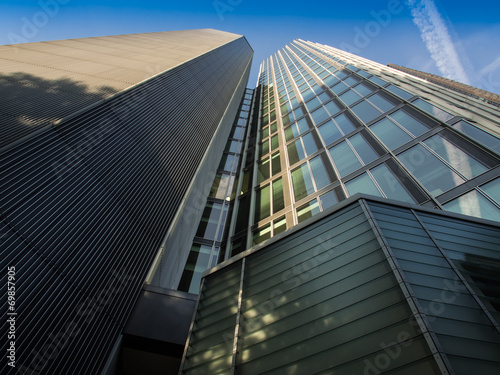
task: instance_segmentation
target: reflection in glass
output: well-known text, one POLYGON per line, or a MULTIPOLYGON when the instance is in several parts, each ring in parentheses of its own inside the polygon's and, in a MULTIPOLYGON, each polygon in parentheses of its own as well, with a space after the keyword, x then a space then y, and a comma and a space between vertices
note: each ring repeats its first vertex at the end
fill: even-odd
POLYGON ((417 143, 417 145, 398 155, 398 157, 404 165, 417 179, 432 195, 436 196, 464 182, 464 180, 449 168, 436 157, 421 145, 417 143))
POLYGON ((345 141, 333 147, 329 150, 335 164, 341 176, 343 177, 363 166, 359 160, 348 144, 345 141))
POLYGON ((349 141, 364 163, 367 164, 379 157, 377 154, 361 134, 358 133, 353 136, 349 138, 349 141))
POLYGON ((444 138, 439 134, 437 134, 423 142, 468 179, 470 179, 488 170, 488 168, 483 165, 460 149, 444 138))
POLYGON ((486 198, 480 194, 477 190, 473 190, 443 205, 446 210, 485 219, 500 221, 500 210, 486 198))
POLYGON ((309 218, 319 213, 320 212, 318 200, 316 199, 315 199, 297 208, 297 215, 298 223, 300 223, 309 218))
POLYGON ((425 125, 421 123, 401 109, 393 113, 389 116, 398 123, 416 137, 417 137, 429 130, 425 125))
POLYGON ((377 183, 385 194, 387 198, 392 199, 413 203, 415 203, 414 199, 412 198, 400 182, 386 165, 387 164, 382 164, 370 170, 377 183))
POLYGON ((216 236, 216 232, 219 221, 221 214, 222 208, 222 204, 219 203, 207 202, 198 228, 196 234, 196 236, 214 240, 216 236))
POLYGON ((291 173, 294 192, 295 201, 299 201, 301 199, 314 192, 314 189, 311 177, 307 163, 296 169, 291 173))
POLYGON ((365 100, 361 102, 352 107, 353 112, 366 124, 375 118, 380 115, 380 111, 377 109, 371 104, 365 100))
POLYGON ((305 156, 305 154, 300 138, 296 140, 287 145, 288 154, 290 165, 292 165, 306 157, 305 156))
POLYGON ((271 204, 270 199, 270 184, 261 189, 256 192, 255 220, 256 222, 262 220, 270 215, 271 204))
POLYGON ((331 207, 337 203, 338 203, 338 200, 336 195, 334 191, 332 190, 320 196, 321 205, 323 210, 325 210, 330 207, 331 207))
POLYGON ((429 114, 442 121, 445 122, 453 118, 455 116, 431 104, 420 98, 419 98, 411 103, 429 114))
POLYGON ((283 190, 283 186, 282 179, 280 178, 275 181, 274 181, 272 185, 273 189, 273 213, 275 213, 279 211, 285 207, 284 201, 283 190))
POLYGON ((408 142, 412 139, 408 134, 387 118, 385 118, 370 126, 370 128, 373 132, 385 145, 389 150, 393 150, 399 147, 408 142))
POLYGON ((498 204, 500 204, 500 178, 496 178, 496 179, 489 182, 485 184, 480 186, 481 190, 483 191, 492 199, 498 204))
MULTIPOLYGON (((201 281, 202 273, 214 263, 210 261, 212 247, 209 246, 193 244, 186 263, 178 288, 178 290, 196 294, 198 294, 201 281)), ((214 257, 216 261, 216 256, 214 256, 214 257)))
POLYGON ((341 138, 343 135, 337 127, 333 120, 331 120, 317 128, 320 134, 324 141, 325 145, 327 145, 341 138))
POLYGON ((490 134, 489 134, 475 126, 465 121, 462 120, 451 126, 456 129, 467 135, 473 139, 494 150, 498 153, 500 153, 500 139, 490 134))
POLYGON ((280 233, 284 232, 287 228, 286 223, 286 218, 287 217, 283 216, 273 221, 273 234, 274 236, 279 234, 280 233))
POLYGON ((382 195, 370 177, 367 173, 363 173, 363 174, 345 183, 345 186, 350 196, 351 196, 357 193, 363 193, 377 196, 382 197, 382 195))
POLYGON ((321 189, 331 183, 330 177, 327 172, 322 160, 321 156, 317 156, 310 160, 310 164, 312 172, 316 185, 317 190, 321 189))

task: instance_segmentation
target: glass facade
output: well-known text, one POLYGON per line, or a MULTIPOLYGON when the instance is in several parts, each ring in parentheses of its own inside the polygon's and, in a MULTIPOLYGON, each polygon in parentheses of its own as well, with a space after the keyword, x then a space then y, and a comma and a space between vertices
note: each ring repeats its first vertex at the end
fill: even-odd
POLYGON ((273 220, 284 216, 288 228, 357 193, 361 193, 423 205, 498 221, 500 209, 497 199, 491 196, 493 188, 487 183, 500 175, 500 140, 493 132, 485 130, 494 122, 496 127, 500 126, 499 116, 493 117, 484 102, 471 103, 469 113, 458 111, 456 93, 430 92, 429 83, 418 82, 413 78, 373 62, 324 45, 296 40, 262 62, 255 102, 259 109, 252 121, 258 129, 251 143, 255 157, 253 163, 247 162, 245 171, 250 175, 255 175, 241 200, 248 205, 255 204, 254 209, 244 208, 249 214, 248 220, 240 220, 239 233, 230 233, 231 246, 238 250, 229 256, 253 245, 256 238, 273 237, 273 220), (284 196, 274 208, 273 188, 277 182, 284 196))
MULTIPOLYGON (((387 203, 383 200, 362 197, 347 202, 329 215, 323 215, 306 226, 261 248, 256 248, 232 259, 204 275, 203 290, 181 368, 182 374, 218 373, 223 374, 285 374, 334 373, 339 375, 392 373, 397 374, 496 374, 499 366, 500 334, 498 327, 500 315, 500 285, 490 282, 500 270, 500 225, 463 220, 434 210, 387 203)), ((299 208, 299 222, 319 212, 317 197, 299 208)), ((258 243, 270 237, 270 227, 268 223, 253 238, 258 243)))
POLYGON ((206 203, 194 240, 177 289, 183 291, 197 294, 199 291, 201 276, 204 271, 216 265, 223 257, 223 246, 229 225, 229 214, 232 210, 236 186, 235 181, 240 165, 247 128, 253 93, 252 89, 246 89, 239 111, 232 128, 206 203))

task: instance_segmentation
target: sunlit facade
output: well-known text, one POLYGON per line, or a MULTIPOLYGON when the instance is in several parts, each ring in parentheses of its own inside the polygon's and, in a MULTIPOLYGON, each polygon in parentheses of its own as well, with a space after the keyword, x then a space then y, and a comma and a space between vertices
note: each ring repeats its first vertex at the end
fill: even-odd
POLYGON ((241 185, 239 204, 250 215, 236 220, 235 230, 231 234, 231 255, 259 243, 357 193, 363 193, 492 220, 500 221, 500 142, 499 138, 500 114, 498 109, 484 102, 438 86, 382 65, 324 45, 297 40, 262 62, 256 99, 260 108, 259 129, 255 142, 255 164, 242 169, 241 174, 252 178, 252 185, 241 185))
POLYGON ((496 374, 499 365, 500 267, 500 112, 491 104, 331 47, 297 39, 262 62, 240 166, 234 185, 231 220, 224 233, 220 259, 225 261, 200 275, 201 282, 196 311, 185 348, 181 374, 321 374, 468 374, 473 372, 496 374))

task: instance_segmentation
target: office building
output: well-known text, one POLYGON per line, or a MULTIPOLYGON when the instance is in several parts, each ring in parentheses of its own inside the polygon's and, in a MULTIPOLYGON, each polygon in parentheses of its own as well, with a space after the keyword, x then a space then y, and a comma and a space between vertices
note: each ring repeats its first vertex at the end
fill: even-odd
MULTIPOLYGON (((245 93, 253 52, 244 36, 213 30, 189 30, 32 43, 0 47, 2 79, 0 174, 1 259, 2 269, 15 266, 16 310, 15 339, 15 369, 2 360, 2 373, 49 374, 97 374, 105 369, 136 301, 155 257, 160 250, 167 234, 184 228, 185 223, 179 223, 180 208, 190 206, 192 220, 199 220, 204 210, 197 202, 200 187, 212 183, 220 157, 245 93)), ((2 295, 2 316, 7 316, 7 296, 2 295)), ((8 321, 2 319, 2 338, 7 338, 8 321)), ((1 342, 3 354, 8 351, 8 339, 1 342)), ((185 255, 171 252, 173 263, 185 255)), ((3 271, 2 281, 6 286, 8 274, 3 271)))
POLYGON ((478 99, 432 84, 382 65, 324 45, 297 40, 262 62, 254 103, 260 113, 251 120, 246 157, 241 167, 226 252, 231 258, 203 274, 199 299, 181 367, 182 374, 284 374, 377 374, 382 372, 408 374, 497 373, 500 349, 499 312, 500 221, 499 110, 478 99))
POLYGON ((498 108, 480 100, 325 45, 297 39, 261 63, 257 88, 246 89, 253 50, 243 36, 212 30, 191 30, 3 46, 0 52, 4 64, 2 117, 1 172, 2 265, 16 267, 18 295, 17 360, 24 373, 144 374, 181 373, 347 373, 466 373, 471 367, 488 374, 498 367, 500 286, 498 281, 500 230, 500 118, 498 108))

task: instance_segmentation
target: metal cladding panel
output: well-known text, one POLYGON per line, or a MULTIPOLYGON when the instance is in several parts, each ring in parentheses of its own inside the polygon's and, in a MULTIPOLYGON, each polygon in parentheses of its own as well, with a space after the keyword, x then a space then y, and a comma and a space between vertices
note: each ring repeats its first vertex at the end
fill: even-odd
POLYGON ((351 202, 336 211, 313 222, 306 222, 256 248, 251 249, 220 265, 205 275, 191 334, 187 344, 181 372, 185 374, 229 373, 242 374, 324 373, 347 374, 378 373, 389 370, 406 374, 439 373, 431 352, 423 336, 412 323, 413 314, 374 231, 359 202, 351 202))
POLYGON ((0 46, 0 91, 2 99, 0 103, 0 124, 2 131, 0 142, 0 149, 46 126, 100 101, 125 90, 138 83, 190 61, 241 37, 235 34, 208 29, 125 35, 30 43, 8 46, 0 46))
MULTIPOLYGON (((252 52, 244 38, 239 38, 162 74, 57 125, 45 129, 25 140, 3 150, 0 154, 0 209, 2 266, 16 266, 18 326, 16 338, 18 368, 53 374, 92 374, 100 372, 139 293, 146 274, 228 105, 251 61, 252 52)), ((2 314, 6 317, 7 299, 6 294, 2 298, 2 314)), ((6 336, 8 327, 5 319, 1 324, 1 335, 6 336)), ((9 373, 4 361, 2 373, 9 373)), ((6 352, 7 344, 5 340, 1 349, 6 352)))
POLYGON ((435 338, 436 348, 449 363, 449 367, 457 374, 479 373, 484 374, 496 374, 500 365, 500 334, 497 321, 500 305, 500 283, 498 277, 500 269, 500 227, 472 222, 450 217, 443 217, 429 213, 376 203, 369 203, 370 208, 388 245, 412 292, 418 301, 419 308, 435 338))

